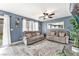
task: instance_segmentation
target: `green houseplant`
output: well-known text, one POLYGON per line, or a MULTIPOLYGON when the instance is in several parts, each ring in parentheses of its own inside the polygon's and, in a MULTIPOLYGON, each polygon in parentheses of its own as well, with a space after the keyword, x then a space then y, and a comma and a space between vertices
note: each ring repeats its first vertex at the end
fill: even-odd
POLYGON ((71 25, 72 23, 73 29, 71 30, 70 31, 71 36, 70 34, 71 38, 72 40, 73 38, 73 46, 77 48, 79 48, 79 25, 76 20, 77 19, 73 18, 71 19, 70 20, 71 25))

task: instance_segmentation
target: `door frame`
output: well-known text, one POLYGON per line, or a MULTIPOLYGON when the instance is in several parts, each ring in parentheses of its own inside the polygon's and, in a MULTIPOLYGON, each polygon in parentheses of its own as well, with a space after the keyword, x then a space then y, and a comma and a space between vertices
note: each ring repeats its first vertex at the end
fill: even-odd
MULTIPOLYGON (((2 37, 2 47, 8 47, 9 45, 11 45, 11 32, 10 32, 10 41, 8 41, 8 45, 3 45, 4 43, 3 42, 4 39, 3 39, 4 37, 2 37)), ((4 30, 4 19, 5 19, 5 16, 2 16, 0 15, 0 18, 3 18, 3 30, 4 30)), ((4 36, 4 31, 3 31, 3 36, 4 36)), ((4 14, 4 15, 7 15, 7 14, 4 14)), ((8 16, 10 17, 9 15, 8 16)), ((10 19, 9 19, 10 20, 10 19)), ((9 21, 10 22, 10 21, 9 21)), ((9 36, 8 36, 9 37, 9 36)))

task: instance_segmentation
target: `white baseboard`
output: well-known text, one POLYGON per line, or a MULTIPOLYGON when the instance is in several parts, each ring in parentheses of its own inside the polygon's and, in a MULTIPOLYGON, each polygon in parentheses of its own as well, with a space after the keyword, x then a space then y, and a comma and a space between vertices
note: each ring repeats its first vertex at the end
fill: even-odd
POLYGON ((16 45, 14 44, 22 43, 24 41, 22 40, 20 41, 19 41, 11 43, 11 45, 16 45))

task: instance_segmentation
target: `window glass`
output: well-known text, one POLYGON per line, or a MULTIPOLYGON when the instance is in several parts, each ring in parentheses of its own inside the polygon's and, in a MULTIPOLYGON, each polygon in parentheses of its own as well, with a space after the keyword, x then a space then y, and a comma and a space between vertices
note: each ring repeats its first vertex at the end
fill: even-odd
POLYGON ((49 23, 47 26, 48 29, 64 29, 64 22, 58 22, 54 23, 49 23))
POLYGON ((28 21, 27 20, 26 25, 27 30, 25 31, 39 31, 39 27, 38 22, 32 21, 28 21))

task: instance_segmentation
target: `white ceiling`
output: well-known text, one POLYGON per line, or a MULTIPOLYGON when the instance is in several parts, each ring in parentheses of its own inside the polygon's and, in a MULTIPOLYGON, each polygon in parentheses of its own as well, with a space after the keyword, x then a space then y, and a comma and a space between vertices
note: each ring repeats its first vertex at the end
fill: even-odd
MULTIPOLYGON (((38 16, 42 15, 42 13, 46 10, 56 10, 54 11, 55 13, 55 14, 53 18, 51 18, 54 19, 63 17, 70 16, 71 15, 69 11, 69 3, 7 3, 1 4, 0 2, 0 10, 2 10, 14 13, 20 15, 31 18, 42 21, 44 20, 38 18, 40 17, 38 16)), ((51 20, 51 19, 47 19, 47 20, 51 20)))

